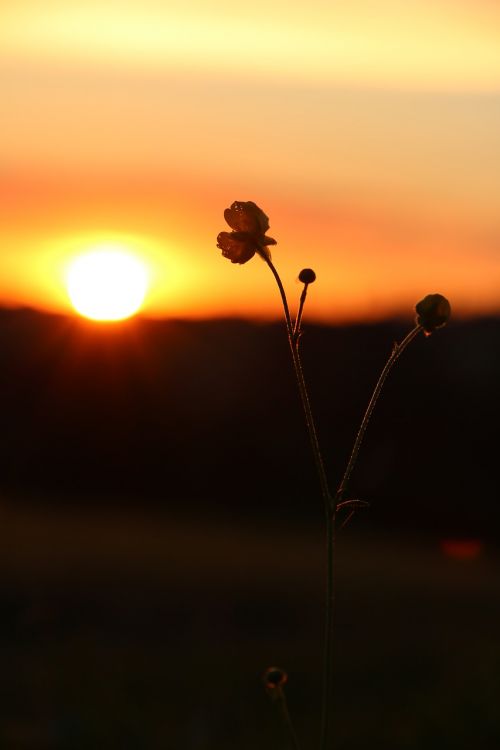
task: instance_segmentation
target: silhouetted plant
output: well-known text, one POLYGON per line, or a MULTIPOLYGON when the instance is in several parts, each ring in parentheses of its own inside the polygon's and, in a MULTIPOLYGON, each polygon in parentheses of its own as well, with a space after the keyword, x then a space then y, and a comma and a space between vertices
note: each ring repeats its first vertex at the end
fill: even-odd
POLYGON ((262 677, 265 689, 272 702, 279 710, 286 733, 287 739, 291 750, 299 750, 300 746, 289 713, 284 689, 288 679, 288 675, 285 670, 278 667, 269 667, 264 673, 262 677))
MULTIPOLYGON (((272 261, 269 246, 277 244, 275 240, 266 235, 269 228, 269 219, 255 203, 250 201, 235 201, 223 214, 232 231, 218 233, 217 244, 223 255, 233 263, 244 264, 257 254, 264 260, 274 277, 281 297, 292 361, 301 400, 324 505, 326 533, 326 593, 320 750, 329 750, 331 737, 333 650, 334 569, 335 536, 336 522, 339 511, 348 510, 347 520, 359 509, 369 504, 363 501, 346 497, 350 480, 368 424, 388 374, 406 348, 421 331, 427 336, 448 322, 451 310, 448 300, 440 294, 429 294, 416 304, 416 325, 401 342, 395 344, 375 386, 359 428, 346 468, 336 492, 331 492, 323 461, 299 352, 299 343, 302 332, 302 316, 309 285, 316 281, 316 273, 310 268, 301 269, 298 277, 303 286, 296 317, 293 323, 286 294, 280 277, 272 261)), ((264 674, 263 678, 267 694, 279 704, 290 747, 297 750, 299 745, 288 711, 284 690, 288 677, 282 668, 270 667, 264 674)))

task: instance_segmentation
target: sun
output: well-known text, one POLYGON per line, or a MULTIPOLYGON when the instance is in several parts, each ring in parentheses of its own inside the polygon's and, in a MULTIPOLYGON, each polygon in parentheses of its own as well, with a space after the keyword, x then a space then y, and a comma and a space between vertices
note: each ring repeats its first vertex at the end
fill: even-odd
POLYGON ((96 247, 77 257, 70 263, 66 276, 67 290, 72 304, 76 311, 83 316, 98 321, 116 321, 125 319, 135 314, 142 306, 147 290, 149 281, 147 268, 141 260, 124 249, 113 246, 96 247))

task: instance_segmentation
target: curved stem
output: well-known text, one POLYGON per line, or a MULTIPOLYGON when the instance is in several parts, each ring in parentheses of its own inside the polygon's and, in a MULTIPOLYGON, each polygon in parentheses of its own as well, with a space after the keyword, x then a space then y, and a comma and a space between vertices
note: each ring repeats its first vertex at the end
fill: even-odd
POLYGON ((279 290, 282 301, 286 321, 287 331, 290 341, 293 334, 293 328, 287 298, 281 279, 274 265, 269 257, 263 254, 261 256, 268 266, 273 274, 279 290))
POLYGON ((324 654, 323 663, 323 689, 320 750, 326 750, 329 746, 330 723, 332 704, 333 682, 333 625, 334 603, 334 552, 335 504, 330 491, 317 435, 316 428, 298 349, 298 334, 306 290, 304 289, 301 299, 301 305, 295 326, 293 328, 285 291, 278 273, 271 260, 263 256, 273 274, 279 289, 283 305, 292 360, 306 422, 309 437, 324 504, 326 523, 326 595, 325 618, 324 654))
POLYGON ((323 689, 320 750, 330 750, 331 716, 333 688, 332 671, 333 653, 334 577, 335 525, 337 504, 342 498, 355 465, 368 424, 388 374, 404 350, 423 328, 419 324, 406 336, 400 344, 396 344, 379 377, 358 431, 346 469, 334 498, 331 495, 321 453, 298 347, 301 319, 307 292, 306 284, 301 296, 295 325, 292 324, 288 303, 283 285, 276 269, 269 257, 263 256, 276 281, 282 300, 292 360, 300 395, 306 423, 325 508, 326 526, 327 568, 324 653, 323 666, 323 689))
POLYGON ((265 259, 276 280, 282 300, 284 310, 293 365, 303 409, 313 455, 327 515, 333 510, 333 503, 329 488, 316 430, 308 393, 296 340, 294 336, 294 332, 285 291, 277 270, 270 259, 265 259))
POLYGON ((373 392, 356 437, 350 457, 344 474, 337 491, 335 501, 337 502, 341 500, 345 491, 356 462, 363 439, 371 416, 386 379, 390 371, 404 350, 418 334, 422 329, 422 325, 417 325, 410 331, 400 344, 395 343, 393 350, 380 375, 373 392))
POLYGON ((282 720, 287 735, 289 747, 293 750, 300 750, 299 742, 290 716, 284 690, 280 691, 279 701, 282 720))

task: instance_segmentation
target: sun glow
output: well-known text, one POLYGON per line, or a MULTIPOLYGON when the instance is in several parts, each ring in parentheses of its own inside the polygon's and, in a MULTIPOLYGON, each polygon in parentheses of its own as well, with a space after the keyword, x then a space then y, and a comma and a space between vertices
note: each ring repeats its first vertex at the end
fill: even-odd
POLYGON ((72 304, 76 311, 85 317, 99 321, 115 321, 127 318, 135 314, 142 306, 149 283, 149 275, 144 263, 136 257, 121 248, 113 246, 98 247, 79 256, 69 264, 66 276, 67 289, 72 304))

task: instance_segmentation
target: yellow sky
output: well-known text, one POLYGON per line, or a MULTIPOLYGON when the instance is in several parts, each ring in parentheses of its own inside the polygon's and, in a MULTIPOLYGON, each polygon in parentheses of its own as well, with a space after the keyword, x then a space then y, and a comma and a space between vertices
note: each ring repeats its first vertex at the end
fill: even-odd
POLYGON ((394 0, 329 2, 191 2, 18 0, 0 7, 0 239, 0 302, 67 310, 68 302, 62 272, 70 256, 106 239, 121 241, 149 260, 154 274, 145 312, 157 315, 271 315, 278 306, 271 280, 258 258, 238 269, 219 257, 214 238, 224 227, 222 210, 234 200, 254 200, 270 215, 272 235, 279 241, 273 255, 293 296, 299 290, 294 281, 301 266, 314 266, 319 277, 310 301, 310 315, 325 319, 373 317, 404 310, 425 293, 439 291, 449 295, 460 313, 492 311, 500 308, 500 6, 487 0, 394 0))
POLYGON ((110 63, 128 68, 144 67, 154 70, 181 66, 183 70, 223 72, 227 75, 252 74, 273 75, 298 80, 428 87, 495 89, 499 85, 500 63, 500 11, 496 3, 486 0, 471 2, 451 0, 314 0, 306 4, 292 0, 254 0, 250 3, 173 0, 83 0, 17 0, 2 9, 1 46, 6 56, 38 61, 40 57, 65 64, 72 60, 87 64, 110 63))

